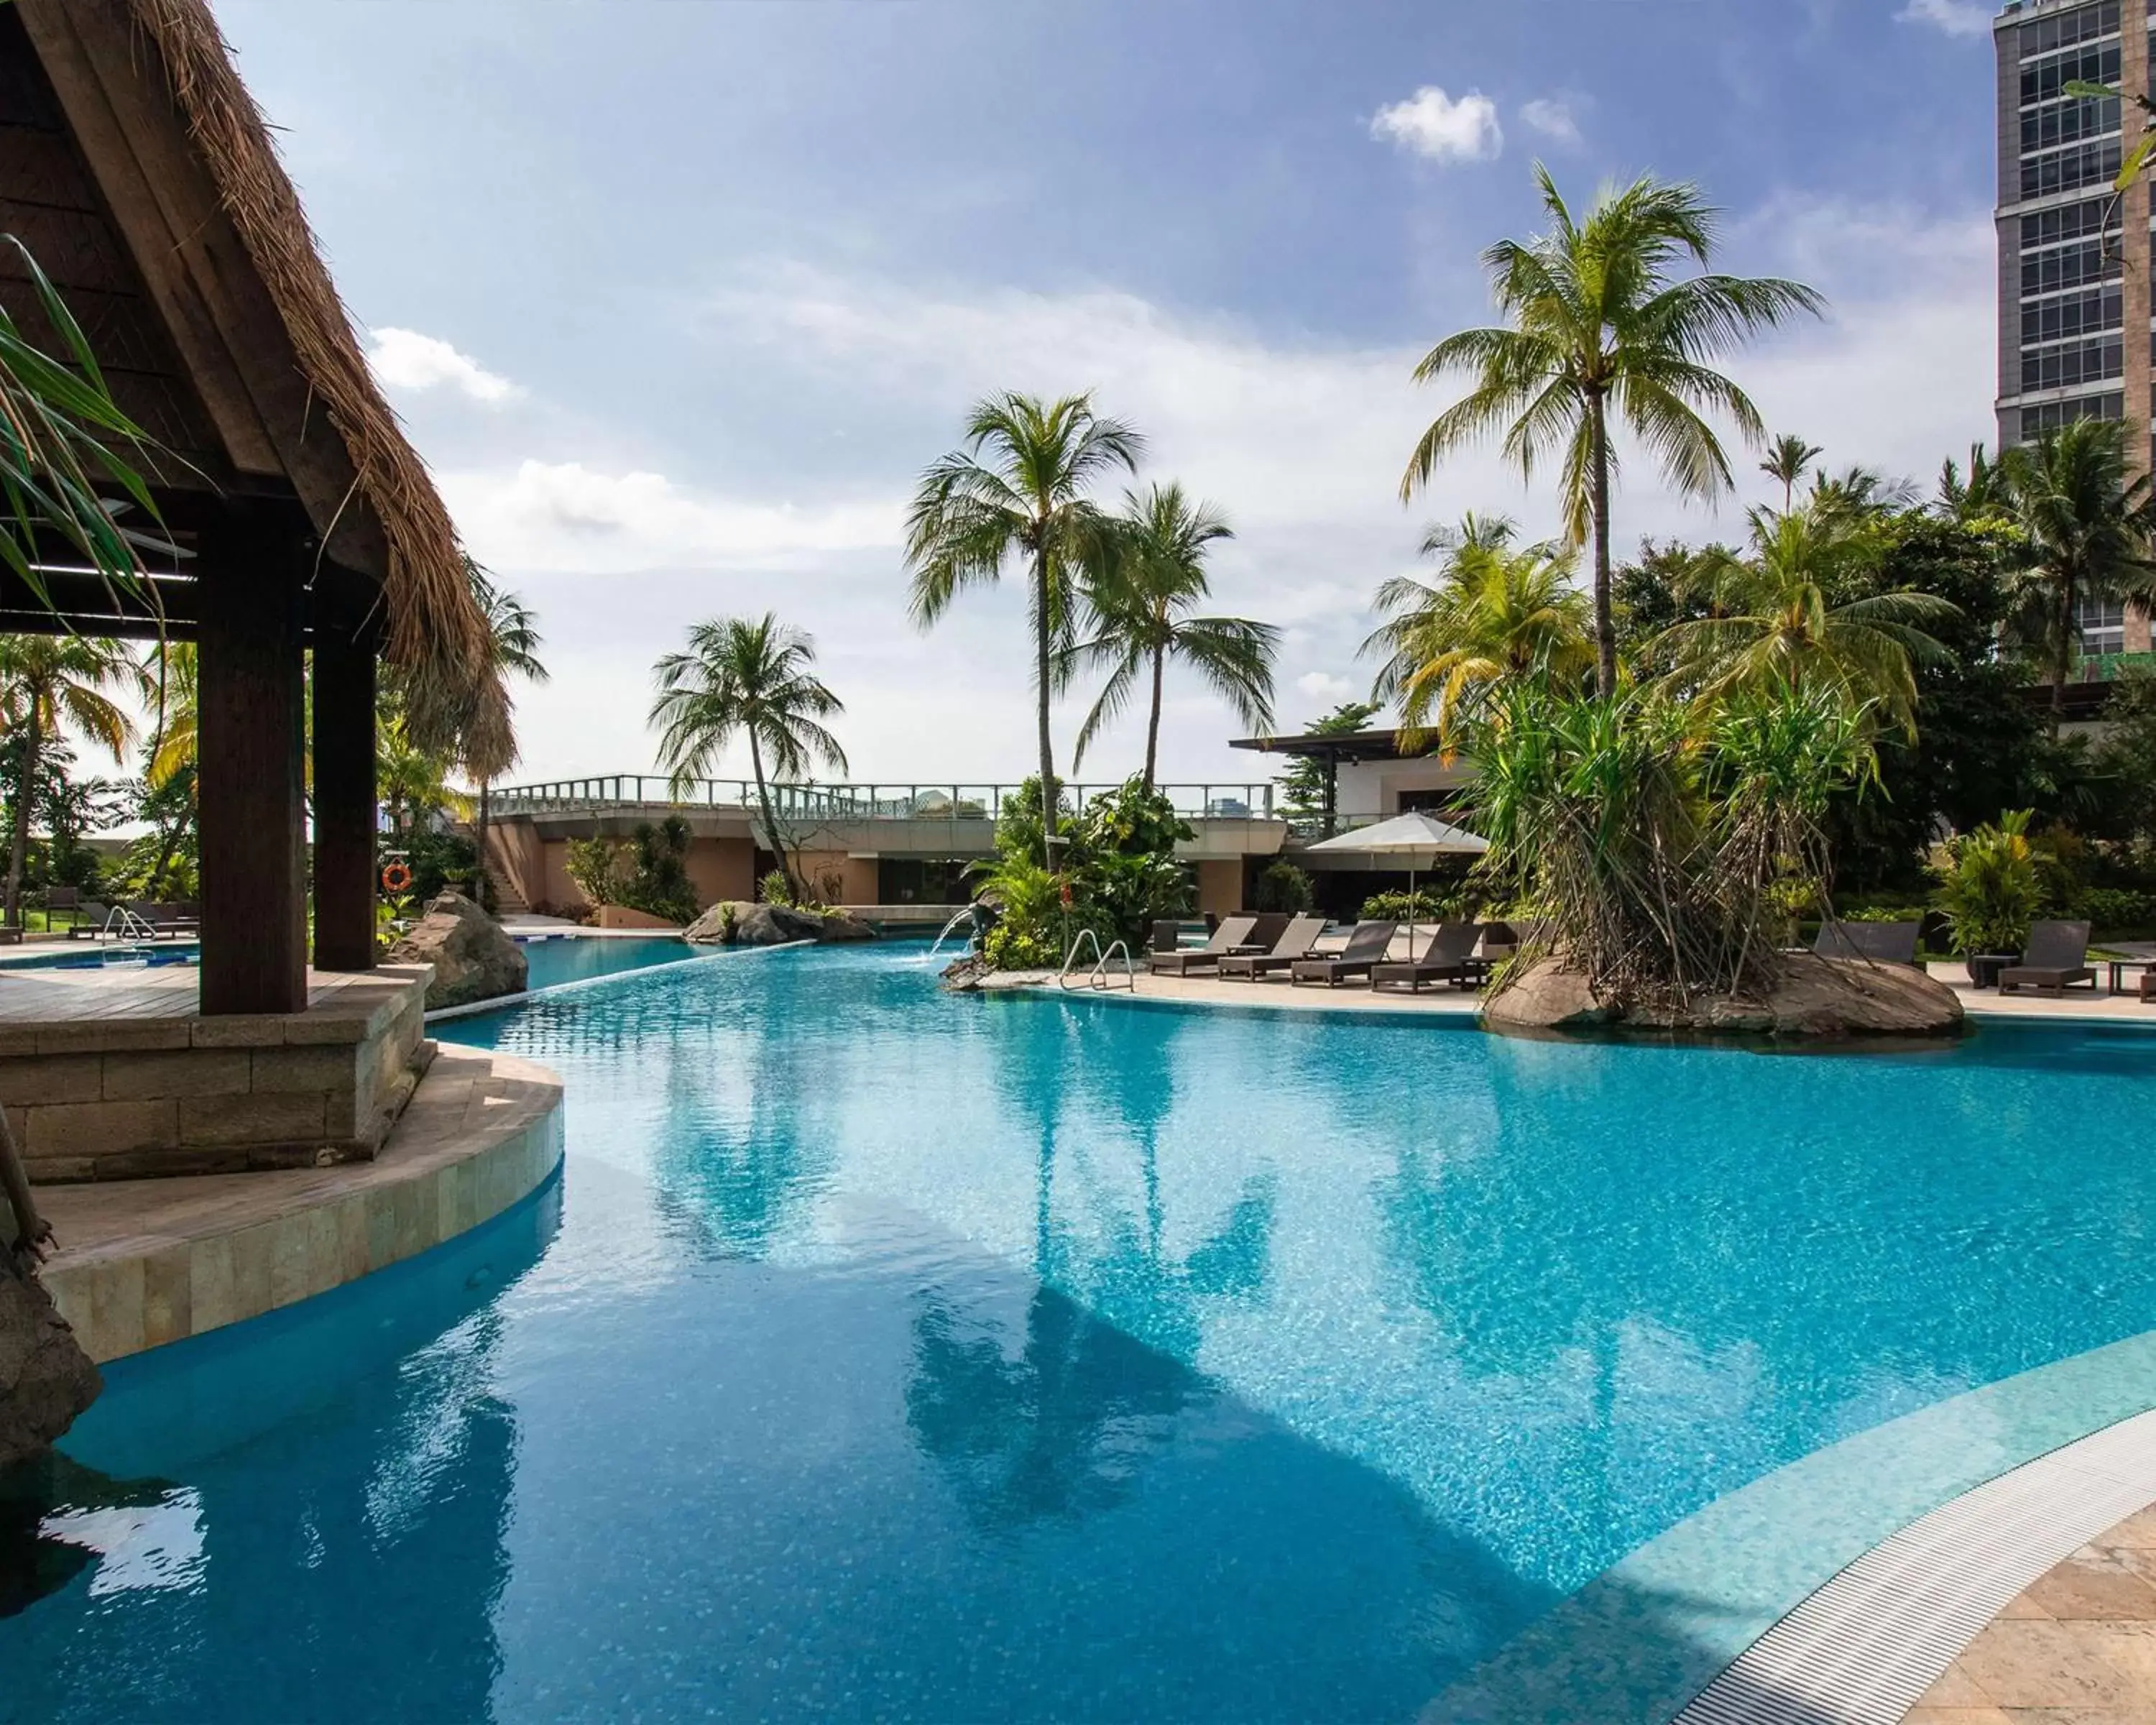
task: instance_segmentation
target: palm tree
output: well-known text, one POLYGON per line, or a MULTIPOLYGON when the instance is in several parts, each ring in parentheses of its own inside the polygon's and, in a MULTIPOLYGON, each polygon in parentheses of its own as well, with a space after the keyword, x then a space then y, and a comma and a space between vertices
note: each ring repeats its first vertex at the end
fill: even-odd
POLYGON ((13 825, 4 896, 4 920, 12 927, 21 923, 20 891, 27 857, 32 806, 44 746, 65 726, 71 726, 110 751, 118 762, 133 737, 133 723, 105 691, 118 689, 146 700, 151 690, 148 679, 132 655, 118 641, 70 635, 0 635, 0 715, 22 740, 13 796, 13 825))
POLYGON ((814 675, 814 638, 766 613, 762 618, 716 618, 691 626, 687 651, 666 655, 654 667, 659 691, 649 722, 662 727, 659 754, 679 794, 691 781, 708 776, 720 752, 737 732, 746 737, 765 832, 779 859, 791 895, 799 897, 799 884, 781 838, 765 774, 765 753, 775 772, 803 777, 819 760, 844 773, 846 758, 837 740, 820 721, 844 711, 839 699, 814 675))
POLYGON ((1767 457, 1759 463, 1759 470, 1784 485, 1784 514, 1793 510, 1794 484, 1824 451, 1820 446, 1810 445, 1800 436, 1784 433, 1773 439, 1768 446, 1767 457))
MULTIPOLYGON (((964 446, 937 461, 925 472, 909 511, 906 558, 912 575, 910 609, 917 627, 932 626, 963 588, 994 583, 1014 556, 1028 564, 1029 615, 1034 636, 1038 755, 1045 812, 1052 812, 1055 793, 1050 721, 1051 699, 1070 665, 1081 579, 1102 569, 1110 535, 1106 517, 1086 495, 1091 485, 1116 468, 1134 472, 1144 439, 1123 421, 1096 416, 1089 395, 1068 396, 1045 406, 1037 398, 1009 392, 976 404, 968 420, 964 446)), ((1053 870, 1057 824, 1051 813, 1044 821, 1044 861, 1053 870)))
POLYGON ((423 746, 414 737, 408 714, 393 706, 377 717, 376 768, 377 796, 390 818, 391 829, 400 841, 408 840, 425 818, 445 808, 460 814, 469 811, 459 794, 450 788, 448 777, 454 763, 442 754, 423 746))
POLYGON ((1989 459, 1981 441, 1971 444, 1967 475, 1951 457, 1943 463, 1934 508, 1945 518, 1967 526, 1982 517, 2005 513, 2010 506, 2005 489, 2001 465, 1989 459))
POLYGON ((1204 563, 1209 546, 1234 536, 1225 520, 1209 505, 1188 501, 1180 485, 1173 483, 1127 494, 1112 556, 1091 586, 1090 598, 1098 632, 1075 651, 1080 659, 1110 667, 1107 680, 1075 742, 1074 770, 1100 730, 1122 711, 1141 675, 1149 673, 1151 693, 1142 783, 1149 791, 1154 786, 1165 668, 1171 657, 1188 665, 1224 700, 1245 728, 1265 731, 1272 725, 1272 675, 1280 635, 1273 626, 1243 619, 1194 617, 1188 614, 1210 591, 1204 563))
POLYGON ((2001 459, 2003 485, 2032 561, 2020 579, 2019 603, 2010 621, 2014 636, 2039 650, 2050 670, 2051 734, 2056 737, 2080 630, 2079 613, 2082 601, 2148 601, 2156 595, 2156 563, 2150 560, 2150 534, 2156 527, 2156 508, 2148 474, 2128 471, 2125 426, 2123 422, 2086 419, 2045 432, 2035 443, 2009 449, 2001 459))
POLYGON ((1816 514, 1836 512, 1851 518, 1878 520, 1914 506, 1919 492, 1914 483, 1905 479, 1890 479, 1878 471, 1854 463, 1838 475, 1815 474, 1808 506, 1816 514))
POLYGON ((1695 692, 1707 708, 1742 691, 1834 689, 1853 707, 1875 706, 1914 737, 1915 665, 1948 656, 1922 625, 1958 616, 1958 607, 1934 595, 1902 590, 1837 603, 1831 598, 1876 552, 1859 517, 1834 509, 1804 508, 1786 515, 1759 508, 1749 512, 1753 546, 1747 557, 1717 550, 1702 560, 1699 577, 1707 588, 1711 614, 1669 626, 1650 643, 1650 655, 1669 664, 1668 683, 1695 692))
MULTIPOLYGON (((501 677, 517 676, 535 684, 549 680, 549 673, 536 655, 542 640, 536 627, 535 615, 517 594, 498 587, 487 570, 468 557, 465 559, 467 576, 485 622, 490 660, 501 677)), ((477 769, 479 763, 473 763, 477 793, 475 834, 479 880, 483 891, 489 879, 488 843, 491 774, 477 769)))
POLYGON ((1642 177, 1622 190, 1604 189, 1583 223, 1576 222, 1545 167, 1537 164, 1535 174, 1552 228, 1527 244, 1502 239, 1483 254, 1497 302, 1511 325, 1461 331, 1437 344, 1415 369, 1418 382, 1460 371, 1472 379, 1469 394, 1437 417, 1418 443, 1401 484, 1404 499, 1428 481, 1437 461, 1481 435, 1502 430, 1504 454, 1530 479, 1538 459, 1562 450, 1562 491, 1568 543, 1592 542, 1599 689, 1606 698, 1617 685, 1616 643, 1610 603, 1610 488, 1617 462, 1609 439, 1610 413, 1643 444, 1674 488, 1705 499, 1732 486, 1726 454, 1702 411, 1724 413, 1748 440, 1763 436, 1763 421, 1748 396, 1708 363, 1750 335, 1824 306, 1816 291, 1797 282, 1704 273, 1680 280, 1673 273, 1687 258, 1705 271, 1712 260, 1717 217, 1695 187, 1642 177))
POLYGON ((1363 654, 1383 656, 1372 691, 1378 701, 1399 700, 1403 748, 1420 747, 1424 725, 1435 714, 1440 746, 1450 750, 1456 722, 1480 691, 1501 679, 1541 674, 1559 681, 1576 681, 1592 671, 1595 662, 1586 598, 1574 583, 1577 560, 1570 551, 1543 545, 1512 550, 1512 524, 1503 518, 1478 520, 1471 515, 1459 530, 1434 529, 1424 548, 1449 553, 1437 584, 1403 576, 1384 582, 1375 595, 1373 608, 1387 619, 1363 643, 1363 654))

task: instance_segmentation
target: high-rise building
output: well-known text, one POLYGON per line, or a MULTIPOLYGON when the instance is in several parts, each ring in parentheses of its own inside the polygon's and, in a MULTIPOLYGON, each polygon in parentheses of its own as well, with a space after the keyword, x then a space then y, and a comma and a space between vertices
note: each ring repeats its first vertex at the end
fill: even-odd
MULTIPOLYGON (((2131 104, 2067 93, 2076 82, 2150 94, 2151 0, 2014 0, 1995 19, 1998 133, 1999 357, 1998 441, 2001 448, 2033 437, 2046 429, 2088 417, 2128 420, 2139 429, 2128 446, 2146 460, 2150 449, 2152 330, 2150 201, 2146 181, 2121 194, 2113 188, 2128 136, 2138 140, 2142 116, 2131 104)), ((2083 656, 2090 674, 2102 676, 2119 653, 2150 650, 2150 619, 2140 610, 2092 602, 2082 608, 2083 656)))

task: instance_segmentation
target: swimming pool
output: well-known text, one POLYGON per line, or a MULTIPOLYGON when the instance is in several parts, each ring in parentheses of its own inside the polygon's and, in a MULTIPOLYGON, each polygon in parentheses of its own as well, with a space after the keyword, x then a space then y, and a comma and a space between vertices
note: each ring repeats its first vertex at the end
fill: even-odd
POLYGON ((691 946, 675 937, 553 937, 518 941, 527 963, 528 988, 533 990, 699 957, 711 950, 691 946))
POLYGON ((66 1449, 80 1468, 27 1502, 66 1510, 41 1561, 82 1566, 0 1625, 0 1719, 1404 1719, 1628 1551, 1782 1465, 1979 1385, 2156 1327, 2156 1168, 2120 1127, 2156 1104, 2156 1044, 2129 1032, 1999 1025, 1948 1051, 1810 1056, 1507 1040, 1420 1022, 1159 1010, 1082 1000, 940 999, 918 955, 871 949, 740 954, 444 1026, 443 1034, 547 1061, 569 1081, 568 1156, 556 1232, 544 1199, 480 1238, 270 1319, 122 1363, 66 1449))

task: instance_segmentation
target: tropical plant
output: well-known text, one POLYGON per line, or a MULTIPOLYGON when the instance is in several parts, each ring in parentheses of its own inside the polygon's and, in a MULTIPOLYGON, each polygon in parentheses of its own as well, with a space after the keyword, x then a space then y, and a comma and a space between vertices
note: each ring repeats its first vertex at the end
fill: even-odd
POLYGON ((1501 239, 1483 254, 1506 326, 1464 331, 1438 343, 1415 369, 1418 382, 1460 372, 1471 378, 1470 393, 1434 420, 1414 449, 1401 485, 1404 498, 1427 482, 1439 461, 1470 442, 1502 429, 1504 454, 1528 476, 1544 457, 1561 453, 1561 494, 1568 543, 1593 543, 1593 591, 1599 693, 1609 697, 1617 686, 1616 639, 1611 612, 1610 492, 1617 463, 1610 437, 1612 414, 1644 447, 1671 485, 1687 495, 1708 498, 1732 486, 1727 459, 1704 413, 1725 414, 1748 439, 1763 437, 1763 423, 1748 396, 1711 363, 1752 334, 1824 306, 1817 292, 1797 282, 1710 274, 1717 216, 1694 187, 1642 177, 1623 189, 1604 189, 1584 221, 1576 220, 1545 167, 1534 170, 1551 229, 1526 244, 1501 239), (1702 273, 1684 278, 1675 273, 1689 259, 1702 273))
POLYGON ((1543 675, 1558 682, 1587 676, 1596 664, 1586 600, 1574 583, 1576 561, 1570 552, 1543 545, 1514 551, 1510 522, 1477 522, 1472 518, 1457 532, 1434 531, 1424 545, 1448 553, 1440 581, 1434 586, 1405 576, 1392 578, 1378 588, 1373 608, 1386 619, 1363 644, 1362 653, 1382 657, 1372 697, 1399 703, 1402 752, 1419 750, 1433 719, 1440 745, 1450 752, 1459 720, 1482 690, 1500 679, 1543 675))
POLYGON ((1758 508, 1749 512, 1753 549, 1748 557, 1721 553, 1703 558, 1697 569, 1711 603, 1707 616, 1673 624, 1650 644, 1650 657, 1667 666, 1670 684, 1712 705, 1739 690, 1789 687, 1834 690, 1855 711, 1875 705, 1908 735, 1915 735, 1916 665, 1943 658, 1945 650, 1926 629, 1958 615, 1951 603, 1933 594, 1913 592, 1875 593, 1836 602, 1836 596, 1879 554, 1879 545, 1856 516, 1810 506, 1788 516, 1758 508))
POLYGON ((376 769, 377 797, 389 819, 391 830, 400 844, 408 845, 431 818, 444 812, 464 814, 468 801, 448 783, 451 763, 444 756, 417 745, 406 716, 393 705, 377 714, 376 769))
POLYGON ((1171 659, 1188 665, 1223 699, 1245 728, 1262 732, 1270 727, 1273 670, 1281 634, 1270 625, 1243 619, 1189 615, 1209 594, 1205 559, 1210 545, 1234 536, 1225 520, 1209 505, 1188 501, 1179 485, 1171 483, 1128 494, 1106 557, 1089 588, 1094 634, 1075 650, 1078 661, 1107 668, 1108 677, 1074 745, 1074 769, 1101 728, 1120 714, 1142 677, 1148 680, 1150 694, 1142 781, 1148 788, 1154 785, 1165 671, 1171 659))
POLYGON ((983 940, 983 957, 991 968, 1007 971, 1053 968, 1061 963, 1065 944, 1060 937, 1072 908, 1064 899, 1065 880, 1024 853, 1006 853, 979 872, 976 897, 997 910, 997 919, 983 940))
MULTIPOLYGON (((500 678, 516 677, 533 684, 547 682, 550 675, 536 654, 543 641, 536 627, 535 614, 516 593, 498 587, 489 572, 468 556, 464 559, 466 576, 484 622, 489 660, 500 678)), ((490 787, 495 773, 486 768, 497 763, 467 750, 466 766, 477 784, 474 835, 481 891, 490 898, 491 880, 488 846, 490 810, 490 787)), ((513 762, 513 758, 498 764, 502 770, 513 762)))
POLYGON ((613 882, 614 903, 676 924, 694 922, 701 909, 685 868, 692 834, 687 820, 680 814, 669 814, 657 823, 642 822, 634 826, 623 860, 624 865, 613 882))
POLYGON ((1971 444, 1966 472, 1950 457, 1943 462, 1933 507, 1941 516, 1960 524, 1971 525, 2004 515, 2011 508, 2000 465, 1989 458, 1981 441, 1971 444))
POLYGON ((1296 864, 1278 858, 1260 871, 1254 884, 1251 901, 1253 908, 1260 911, 1299 913, 1309 911, 1315 899, 1312 876, 1296 864))
POLYGON ((776 906, 791 907, 794 905, 795 885, 782 868, 767 871, 760 879, 757 886, 758 896, 762 902, 776 906))
POLYGON ((1823 452, 1822 447, 1812 445, 1798 435, 1785 433, 1774 437, 1768 445, 1767 457, 1759 463, 1759 470, 1784 485, 1784 513, 1793 509, 1795 483, 1823 452))
MULTIPOLYGON (((1045 405, 1037 398, 1010 392, 978 403, 968 416, 963 447, 936 461, 924 475, 908 511, 906 555, 911 578, 910 609, 916 627, 932 627, 965 588, 995 583, 1014 558, 1025 565, 1034 651, 1039 776, 1043 783, 1055 783, 1050 724, 1051 701, 1070 668, 1085 579, 1105 569, 1113 535, 1106 517, 1088 495, 1091 487, 1115 470, 1134 471, 1144 444, 1140 434, 1121 421, 1096 414, 1089 395, 1066 397, 1045 405)), ((1043 829, 1043 863, 1052 866, 1054 835, 1043 829)))
POLYGON ((2080 635, 2079 613, 2082 601, 2149 600, 2156 595, 2156 563, 2150 557, 2150 535, 2156 521, 2148 474, 2130 469, 2124 423, 2087 418, 2046 431, 2033 444, 2010 448, 2002 458, 2003 480, 2015 522, 2028 543, 2029 557, 2007 624, 2011 639, 2036 652, 2050 676, 2051 732, 2056 737, 2080 635))
POLYGON ((10 926, 20 926, 21 890, 29 840, 29 825, 42 749, 64 727, 72 727, 107 750, 118 762, 134 735, 132 721, 111 697, 112 691, 146 699, 149 687, 140 665, 118 641, 65 634, 0 635, 0 719, 23 737, 18 778, 10 793, 13 818, 4 895, 4 918, 10 926))
POLYGON ((1914 506, 1919 494, 1917 485, 1907 480, 1891 479, 1876 470, 1853 464, 1838 474, 1816 473, 1808 501, 1809 511, 1818 516, 1840 516, 1857 521, 1876 521, 1914 506))
POLYGON ((1644 687, 1605 700, 1525 680, 1498 685, 1469 733, 1469 752, 1476 769, 1471 819, 1491 846, 1476 867, 1495 897, 1537 903, 1553 920, 1558 953, 1583 974, 1596 997, 1627 1014, 1688 1015, 1700 999, 1757 997, 1779 973, 1777 934, 1787 921, 1795 887, 1807 899, 1824 893, 1825 844, 1818 826, 1827 798, 1871 770, 1870 745, 1859 721, 1831 691, 1791 687, 1752 691, 1705 716, 1644 687))
POLYGON ((2025 946, 2031 922, 2041 907, 2041 894, 2035 859, 2027 834, 2030 810, 2005 812, 1995 824, 1986 824, 1943 844, 1933 865, 1938 881, 1933 905, 1948 919, 1953 950, 1958 955, 2018 952, 2025 946))
POLYGON ((620 902, 619 894, 628 873, 628 845, 619 837, 599 834, 586 839, 571 839, 567 843, 564 865, 571 880, 593 906, 620 902))
POLYGON ((765 767, 788 778, 805 778, 819 762, 845 772, 844 752, 823 721, 844 711, 841 701, 815 675, 814 638, 767 614, 760 618, 716 618, 692 626, 687 651, 665 656, 654 669, 660 691, 649 720, 661 729, 659 756, 679 795, 694 781, 709 775, 721 752, 737 734, 747 742, 763 829, 788 880, 789 902, 802 893, 773 805, 765 767))
MULTIPOLYGON (((1293 819, 1316 821, 1319 837, 1330 837, 1337 827, 1337 762, 1330 753, 1320 757, 1297 756, 1279 776, 1284 811, 1293 819)), ((1319 737, 1345 737, 1363 731, 1380 707, 1375 703, 1349 701, 1305 726, 1306 735, 1319 737)))

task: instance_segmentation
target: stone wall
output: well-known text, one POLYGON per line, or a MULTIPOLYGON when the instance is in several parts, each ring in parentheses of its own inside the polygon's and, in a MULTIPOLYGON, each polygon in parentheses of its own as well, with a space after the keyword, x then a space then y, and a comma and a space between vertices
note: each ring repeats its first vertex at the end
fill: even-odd
POLYGON ((422 1037, 426 969, 398 967, 356 976, 323 993, 305 1014, 198 1018, 80 1019, 0 1025, 0 1097, 34 1183, 314 1166, 372 1159, 408 1098, 433 1049, 422 1037))

